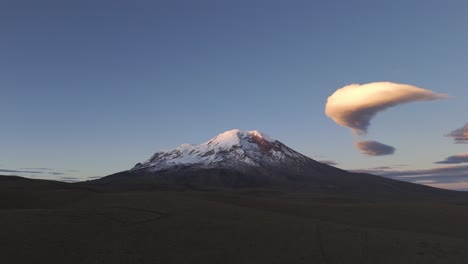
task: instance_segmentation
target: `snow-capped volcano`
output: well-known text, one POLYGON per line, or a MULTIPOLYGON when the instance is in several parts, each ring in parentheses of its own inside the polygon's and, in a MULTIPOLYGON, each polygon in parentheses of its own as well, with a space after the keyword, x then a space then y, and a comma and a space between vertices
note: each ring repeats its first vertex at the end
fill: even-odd
POLYGON ((241 170, 254 167, 261 168, 275 167, 301 163, 313 160, 291 149, 280 142, 257 130, 251 131, 243 131, 235 129, 220 134, 208 141, 198 145, 184 144, 172 150, 165 152, 157 152, 148 160, 142 163, 138 163, 132 170, 142 170, 154 172, 179 167, 220 168, 227 168, 241 170))
POLYGON ((216 188, 271 188, 275 190, 326 193, 336 193, 364 199, 373 199, 379 197, 399 198, 403 196, 410 197, 416 196, 421 197, 440 194, 437 190, 429 187, 361 173, 352 173, 314 160, 297 152, 278 141, 258 131, 242 131, 235 129, 223 133, 202 144, 196 145, 184 144, 170 151, 155 153, 149 160, 138 164, 132 169, 116 173, 90 182, 93 186, 101 186, 111 189, 137 190, 193 189, 202 190, 216 188))

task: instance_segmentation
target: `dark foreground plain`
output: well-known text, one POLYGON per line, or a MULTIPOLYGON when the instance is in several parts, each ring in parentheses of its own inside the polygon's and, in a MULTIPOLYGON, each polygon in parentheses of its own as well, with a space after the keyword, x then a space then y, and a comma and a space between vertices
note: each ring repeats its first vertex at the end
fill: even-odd
POLYGON ((17 177, 0 177, 0 263, 233 263, 445 263, 468 263, 468 206, 463 197, 454 199, 393 201, 378 202, 361 200, 338 195, 250 189, 223 191, 218 190, 204 191, 185 189, 176 190, 114 191, 80 185, 47 181, 29 180, 17 177))

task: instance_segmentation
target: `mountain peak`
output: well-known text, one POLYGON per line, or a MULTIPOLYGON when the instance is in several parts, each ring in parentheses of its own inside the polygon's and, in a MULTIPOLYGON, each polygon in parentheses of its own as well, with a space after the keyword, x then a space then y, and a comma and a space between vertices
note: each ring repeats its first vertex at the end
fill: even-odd
POLYGON ((204 144, 211 145, 216 145, 222 147, 229 147, 237 145, 240 145, 242 140, 250 138, 260 140, 264 140, 272 143, 276 141, 264 133, 257 130, 249 131, 242 131, 238 129, 234 129, 232 130, 226 131, 218 135, 204 144))
POLYGON ((222 168, 233 168, 241 171, 247 167, 264 167, 278 166, 285 163, 297 162, 297 160, 305 161, 310 159, 284 145, 284 144, 257 130, 247 131, 242 131, 238 129, 234 129, 222 133, 204 143, 198 145, 184 144, 172 150, 165 152, 157 152, 148 160, 142 163, 138 163, 132 170, 139 170, 144 169, 153 172, 178 167, 222 168))

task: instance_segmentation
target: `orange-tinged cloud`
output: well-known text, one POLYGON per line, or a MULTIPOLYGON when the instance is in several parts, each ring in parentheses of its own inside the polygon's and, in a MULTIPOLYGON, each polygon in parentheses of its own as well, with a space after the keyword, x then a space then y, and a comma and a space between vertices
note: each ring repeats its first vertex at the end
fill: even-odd
POLYGON ((435 93, 431 91, 411 85, 388 82, 375 82, 366 84, 353 84, 345 86, 337 90, 328 98, 325 110, 326 115, 340 125, 350 128, 357 134, 362 134, 367 132, 371 119, 378 113, 394 106, 405 103, 419 101, 428 101, 442 99, 447 97, 447 95, 435 93))

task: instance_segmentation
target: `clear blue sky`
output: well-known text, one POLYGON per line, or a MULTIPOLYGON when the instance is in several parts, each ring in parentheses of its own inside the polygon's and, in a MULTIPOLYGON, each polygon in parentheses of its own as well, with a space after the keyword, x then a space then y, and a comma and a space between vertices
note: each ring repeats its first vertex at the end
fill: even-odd
POLYGON ((34 177, 79 177, 102 176, 130 168, 136 163, 148 159, 155 151, 173 148, 182 143, 201 143, 226 130, 237 128, 244 130, 260 130, 316 160, 335 160, 342 169, 358 169, 405 164, 408 169, 425 169, 437 167, 433 162, 466 151, 467 145, 455 144, 444 135, 468 122, 468 2, 464 0, 312 1, 243 1, 193 1, 45 0, 1 0, 0 5, 0 169, 24 171, 37 168, 49 168, 64 175, 53 175, 49 173, 19 174, 34 177), (372 122, 368 138, 390 144, 398 149, 394 155, 382 157, 365 157, 353 147, 354 135, 325 116, 324 109, 327 97, 340 87, 352 83, 367 83, 376 81, 388 81, 411 84, 451 96, 448 100, 403 105, 380 114, 372 122))

